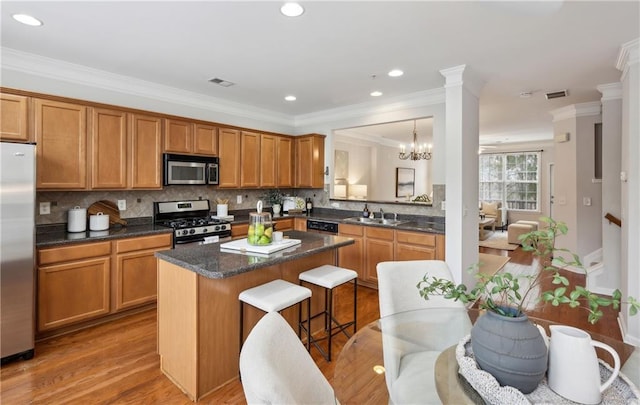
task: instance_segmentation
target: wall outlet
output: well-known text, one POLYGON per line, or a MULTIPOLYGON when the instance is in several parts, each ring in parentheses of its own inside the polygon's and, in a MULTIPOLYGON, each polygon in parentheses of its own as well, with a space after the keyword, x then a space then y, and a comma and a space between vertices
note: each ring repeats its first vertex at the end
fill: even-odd
POLYGON ((126 200, 122 199, 124 200, 117 200, 117 205, 119 210, 122 211, 126 210, 126 200))
POLYGON ((47 215, 51 213, 50 210, 51 205, 50 202, 41 202, 39 205, 39 214, 42 215, 47 215))
POLYGON ((243 200, 243 199, 242 195, 237 195, 237 201, 236 199, 237 204, 241 204, 243 200))
POLYGON ((591 206, 592 203, 591 198, 587 197, 583 197, 583 205, 586 206, 591 206))

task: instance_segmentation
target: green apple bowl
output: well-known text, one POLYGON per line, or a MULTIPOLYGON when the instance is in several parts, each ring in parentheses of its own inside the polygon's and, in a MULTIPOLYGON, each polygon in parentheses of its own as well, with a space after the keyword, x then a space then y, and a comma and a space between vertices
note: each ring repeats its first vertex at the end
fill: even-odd
POLYGON ((247 235, 247 241, 249 245, 258 246, 266 246, 272 243, 273 226, 270 213, 250 213, 250 218, 247 235))

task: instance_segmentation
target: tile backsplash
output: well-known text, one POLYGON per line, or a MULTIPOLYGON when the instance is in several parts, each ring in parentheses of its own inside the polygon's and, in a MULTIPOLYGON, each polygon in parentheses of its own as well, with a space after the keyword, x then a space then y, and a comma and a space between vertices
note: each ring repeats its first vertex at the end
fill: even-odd
MULTIPOLYGON (((77 206, 87 208, 96 201, 107 200, 117 204, 117 200, 126 200, 127 209, 120 212, 122 218, 153 217, 153 201, 169 201, 199 199, 211 199, 211 207, 215 211, 216 199, 229 199, 229 212, 255 208, 257 202, 266 192, 262 189, 217 189, 206 186, 170 186, 160 190, 88 191, 42 191, 36 193, 36 225, 58 224, 67 222, 68 210, 77 206), (51 213, 47 215, 39 215, 39 202, 51 202, 51 213), (242 196, 242 203, 237 203, 237 196, 242 196)), ((383 207, 386 212, 394 212, 401 214, 444 216, 444 212, 440 208, 440 202, 444 200, 445 192, 445 185, 433 185, 433 206, 368 202, 370 209, 378 210, 383 207)), ((364 201, 338 201, 337 207, 333 205, 336 201, 331 201, 326 187, 325 189, 280 189, 285 194, 303 198, 312 197, 315 207, 360 211, 364 205, 364 201)))
MULTIPOLYGON (((215 210, 216 199, 229 199, 229 211, 254 208, 257 202, 265 192, 265 190, 234 190, 216 189, 205 186, 170 186, 160 190, 84 191, 42 191, 36 193, 36 225, 67 223, 68 210, 77 206, 87 208, 96 201, 107 200, 117 204, 117 200, 126 200, 127 209, 120 212, 122 218, 153 217, 153 201, 170 201, 190 199, 209 199, 213 210, 215 210), (39 215, 39 202, 51 202, 51 213, 46 215, 39 215), (238 195, 242 196, 242 203, 238 204, 237 199, 238 195)), ((323 190, 287 189, 280 189, 286 194, 304 197, 314 197, 314 203, 322 206, 326 198, 323 190)))

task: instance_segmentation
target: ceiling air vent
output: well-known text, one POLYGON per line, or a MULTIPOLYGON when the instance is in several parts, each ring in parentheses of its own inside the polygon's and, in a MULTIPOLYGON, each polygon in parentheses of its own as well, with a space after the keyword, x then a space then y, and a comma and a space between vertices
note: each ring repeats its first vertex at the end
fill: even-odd
POLYGON ((210 82, 219 85, 223 87, 230 87, 234 85, 236 83, 231 82, 218 78, 213 78, 208 81, 210 82))
POLYGON ((547 100, 558 98, 565 97, 568 95, 568 90, 564 90, 546 93, 545 96, 547 100))

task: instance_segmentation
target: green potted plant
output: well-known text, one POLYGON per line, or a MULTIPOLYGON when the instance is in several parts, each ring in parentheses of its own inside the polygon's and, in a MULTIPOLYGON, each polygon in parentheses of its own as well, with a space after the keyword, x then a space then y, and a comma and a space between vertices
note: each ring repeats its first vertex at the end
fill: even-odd
POLYGON ((268 189, 265 193, 261 198, 265 200, 269 204, 270 204, 273 210, 273 214, 276 216, 280 215, 284 194, 280 190, 276 188, 277 189, 268 189))
MULTIPOLYGON (((471 332, 471 342, 476 360, 481 368, 491 373, 503 385, 511 385, 526 393, 531 392, 543 377, 547 366, 546 346, 542 337, 535 326, 529 322, 526 314, 525 303, 532 299, 556 306, 565 305, 586 310, 589 322, 595 323, 603 316, 602 307, 611 306, 615 309, 619 308, 621 301, 621 293, 618 289, 609 297, 601 296, 593 293, 581 286, 570 286, 569 280, 558 271, 569 266, 584 269, 578 257, 568 250, 555 247, 556 239, 559 235, 565 235, 568 230, 567 225, 547 217, 543 217, 539 220, 547 226, 520 236, 523 250, 532 253, 537 266, 537 271, 529 275, 517 275, 502 271, 492 275, 481 273, 476 274, 477 284, 469 291, 465 285, 427 275, 416 285, 422 298, 429 299, 429 295, 441 295, 449 299, 458 300, 466 304, 475 302, 479 308, 487 311, 485 315, 479 317, 471 332), (523 343, 527 346, 511 350, 525 359, 518 364, 517 358, 513 362, 512 369, 500 371, 511 360, 498 359, 496 354, 504 350, 503 345, 523 343), (504 339, 496 339, 496 330, 505 330, 515 334, 519 343, 505 343, 504 339), (538 297, 531 297, 543 281, 550 281, 556 288, 538 293, 538 297), (524 381, 523 375, 532 375, 531 380, 524 381), (524 352, 530 353, 525 356, 520 355, 524 352), (500 366, 495 365, 497 361, 501 362, 500 366), (515 332, 516 327, 523 329, 515 332)), ((628 300, 630 314, 635 315, 640 309, 640 302, 630 296, 628 300)), ((478 269, 476 264, 470 270, 478 269)))

